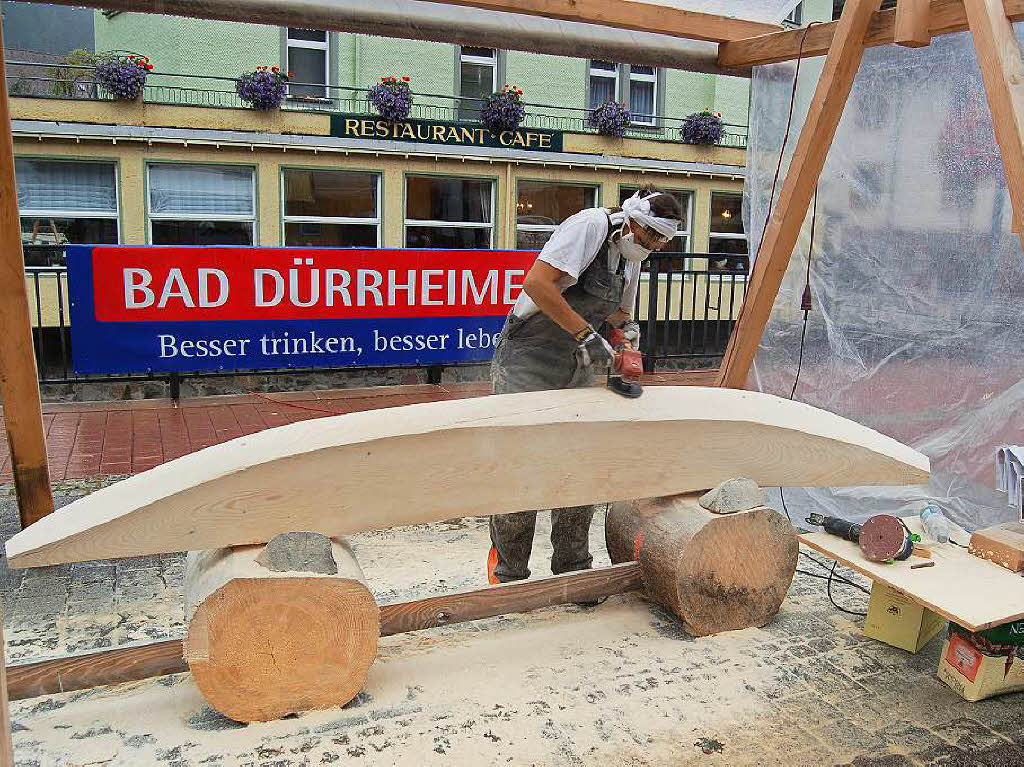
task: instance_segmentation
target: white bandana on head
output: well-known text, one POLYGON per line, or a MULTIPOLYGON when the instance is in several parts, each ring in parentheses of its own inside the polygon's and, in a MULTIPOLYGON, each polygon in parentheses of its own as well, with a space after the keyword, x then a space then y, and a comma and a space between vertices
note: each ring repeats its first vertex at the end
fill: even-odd
POLYGON ((679 222, 674 219, 658 217, 651 215, 651 199, 660 195, 662 193, 656 192, 641 198, 639 191, 623 202, 621 207, 626 217, 656 232, 667 239, 675 236, 679 222))

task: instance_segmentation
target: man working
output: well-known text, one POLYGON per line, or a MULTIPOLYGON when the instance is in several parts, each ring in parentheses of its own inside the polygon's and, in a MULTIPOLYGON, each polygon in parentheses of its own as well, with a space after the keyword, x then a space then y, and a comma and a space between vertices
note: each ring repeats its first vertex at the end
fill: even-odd
MULTIPOLYGON (((508 317, 495 350, 491 368, 492 387, 495 394, 584 387, 592 384, 594 372, 606 371, 615 353, 600 332, 603 324, 624 328, 635 347, 639 340, 639 327, 632 319, 642 262, 654 250, 663 249, 674 237, 682 214, 674 197, 647 186, 615 209, 591 208, 571 216, 555 230, 525 278, 523 290, 508 317)), ((529 511, 490 517, 491 547, 487 569, 489 583, 499 583, 529 578, 529 563, 537 512, 529 511)), ((581 506, 552 510, 553 574, 591 568, 588 538, 594 506, 581 506)))

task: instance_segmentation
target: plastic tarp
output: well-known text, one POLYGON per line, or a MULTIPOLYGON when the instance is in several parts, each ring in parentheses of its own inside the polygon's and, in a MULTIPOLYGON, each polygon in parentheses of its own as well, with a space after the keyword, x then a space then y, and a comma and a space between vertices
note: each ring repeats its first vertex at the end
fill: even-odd
POLYGON ((654 4, 670 6, 685 10, 735 17, 753 21, 760 21, 770 23, 778 23, 787 17, 801 0, 642 0, 654 4))
MULTIPOLYGON (((1019 237, 1011 232, 1011 208, 972 39, 965 33, 935 37, 928 48, 912 49, 890 45, 867 49, 825 166, 817 192, 814 241, 809 266, 813 307, 807 319, 803 358, 794 398, 853 419, 917 448, 932 459, 931 486, 892 488, 788 489, 784 497, 798 525, 811 509, 860 521, 874 513, 914 514, 928 502, 937 502, 953 520, 970 529, 1016 518, 1004 495, 996 492, 995 457, 999 445, 1022 443, 1024 432, 1024 254, 1019 237)), ((744 212, 752 255, 763 232, 771 189, 786 128, 795 61, 756 68, 753 78, 747 185, 744 212)), ((747 387, 789 397, 797 374, 804 323, 800 305, 807 274, 811 216, 809 212, 758 352, 747 387)), ((793 151, 823 59, 803 60, 783 174, 793 151)))

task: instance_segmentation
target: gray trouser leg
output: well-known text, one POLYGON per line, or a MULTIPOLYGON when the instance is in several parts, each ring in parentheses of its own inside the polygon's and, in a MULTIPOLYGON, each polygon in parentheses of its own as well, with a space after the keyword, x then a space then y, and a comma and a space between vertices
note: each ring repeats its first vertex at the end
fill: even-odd
POLYGON ((591 521, 596 509, 592 505, 552 509, 552 521, 551 540, 554 550, 551 565, 552 574, 557 574, 571 571, 589 569, 593 560, 589 550, 589 532, 591 521))
POLYGON ((531 574, 528 566, 535 531, 536 511, 526 511, 508 514, 490 516, 490 529, 492 545, 498 552, 498 563, 493 574, 502 582, 526 579, 531 574))

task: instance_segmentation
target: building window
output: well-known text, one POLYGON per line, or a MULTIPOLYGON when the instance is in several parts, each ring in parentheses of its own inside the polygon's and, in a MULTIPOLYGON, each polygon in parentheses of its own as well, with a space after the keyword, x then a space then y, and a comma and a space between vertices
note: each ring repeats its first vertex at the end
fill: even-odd
POLYGON ((480 100, 498 90, 497 82, 498 58, 496 49, 464 46, 460 48, 459 63, 459 95, 462 99, 459 103, 459 118, 463 120, 473 120, 478 118, 482 107, 480 100))
POLYGON ((589 186, 529 181, 518 181, 516 248, 522 250, 540 250, 547 241, 556 227, 572 215, 584 209, 597 207, 597 186, 589 186))
MULTIPOLYGON (((674 197, 679 204, 682 216, 676 236, 663 251, 667 253, 690 253, 690 229, 692 198, 692 193, 687 191, 662 190, 674 197)), ((635 186, 620 187, 620 203, 633 196, 639 188, 635 186)))
POLYGON ((802 25, 802 21, 803 11, 802 2, 799 2, 788 16, 784 19, 783 24, 789 26, 793 26, 798 27, 802 25))
POLYGON ((87 162, 16 158, 15 169, 23 242, 27 244, 56 244, 77 243, 116 244, 118 240, 118 197, 116 181, 116 165, 112 162, 87 162))
POLYGON ((629 69, 629 103, 633 123, 641 125, 654 125, 657 108, 657 73, 655 67, 634 65, 629 69))
POLYGON ((150 227, 150 243, 158 245, 254 245, 255 217, 255 176, 253 168, 240 166, 152 164, 148 166, 148 211, 150 227))
POLYGON ((744 255, 748 253, 747 239, 742 222, 742 195, 735 193, 714 192, 711 197, 711 219, 709 245, 709 270, 732 271, 745 270, 745 259, 729 258, 733 255, 744 255))
POLYGON ((611 62, 594 60, 590 62, 589 69, 589 109, 595 109, 607 101, 619 101, 619 65, 611 62))
POLYGON ((488 249, 493 247, 493 207, 494 181, 485 179, 455 178, 440 176, 423 176, 409 175, 406 180, 405 245, 410 248, 451 248, 488 249))
POLYGON ((289 246, 328 247, 379 247, 379 190, 380 174, 331 170, 285 169, 282 173, 284 224, 284 245, 289 246))
POLYGON ((329 38, 327 32, 318 30, 295 28, 287 28, 286 70, 293 73, 292 82, 288 86, 289 97, 326 98, 329 79, 329 38))

